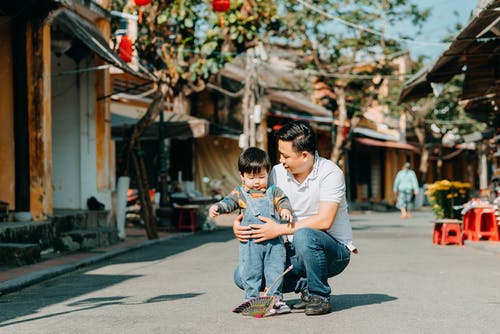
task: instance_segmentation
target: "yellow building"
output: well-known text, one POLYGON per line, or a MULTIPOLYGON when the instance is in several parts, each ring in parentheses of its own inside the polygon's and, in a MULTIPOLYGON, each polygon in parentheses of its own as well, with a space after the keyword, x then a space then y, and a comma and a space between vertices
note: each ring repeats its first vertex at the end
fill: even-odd
POLYGON ((111 92, 110 72, 111 66, 147 80, 153 80, 150 74, 138 72, 126 64, 109 46, 110 28, 109 1, 101 1, 101 6, 94 2, 62 1, 38 1, 0 4, 1 12, 6 14, 0 20, 0 58, 2 65, 0 87, 0 201, 8 203, 10 212, 29 213, 34 221, 45 220, 59 210, 86 210, 88 198, 94 197, 112 212, 112 193, 114 189, 114 144, 111 139, 109 96, 111 92))

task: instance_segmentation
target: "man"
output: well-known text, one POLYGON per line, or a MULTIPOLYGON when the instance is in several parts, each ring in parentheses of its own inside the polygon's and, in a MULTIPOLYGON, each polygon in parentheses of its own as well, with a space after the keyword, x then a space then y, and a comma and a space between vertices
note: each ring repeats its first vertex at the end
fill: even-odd
MULTIPOLYGON (((306 315, 316 315, 325 314, 331 311, 330 297, 331 289, 328 283, 328 278, 340 274, 348 265, 351 252, 357 252, 352 242, 352 230, 349 219, 345 194, 345 185, 344 176, 340 168, 331 161, 318 156, 316 138, 312 128, 306 121, 293 121, 283 126, 277 133, 280 164, 275 166, 270 175, 270 181, 282 189, 289 198, 296 218, 293 223, 279 224, 267 217, 259 217, 267 224, 245 226, 241 226, 242 214, 234 221, 233 230, 238 240, 245 243, 249 239, 260 242, 283 236, 287 247, 287 265, 292 264, 294 269, 284 277, 283 292, 301 292, 301 301, 292 307, 297 310, 305 310, 306 315)), ((242 287, 238 267, 235 272, 235 284, 242 287)))

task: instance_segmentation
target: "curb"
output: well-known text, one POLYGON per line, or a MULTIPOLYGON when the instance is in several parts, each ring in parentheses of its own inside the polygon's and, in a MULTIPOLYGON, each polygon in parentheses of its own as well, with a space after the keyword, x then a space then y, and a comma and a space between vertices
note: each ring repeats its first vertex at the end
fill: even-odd
POLYGON ((133 250, 176 239, 193 234, 191 233, 181 233, 171 236, 170 236, 155 240, 147 240, 137 244, 116 249, 100 254, 79 260, 74 262, 45 269, 34 272, 17 277, 0 283, 0 295, 19 290, 26 287, 63 274, 74 271, 83 267, 91 265, 116 256, 133 250))
POLYGON ((464 243, 465 246, 496 254, 500 254, 500 242, 496 241, 489 242, 487 241, 471 241, 465 240, 464 243))

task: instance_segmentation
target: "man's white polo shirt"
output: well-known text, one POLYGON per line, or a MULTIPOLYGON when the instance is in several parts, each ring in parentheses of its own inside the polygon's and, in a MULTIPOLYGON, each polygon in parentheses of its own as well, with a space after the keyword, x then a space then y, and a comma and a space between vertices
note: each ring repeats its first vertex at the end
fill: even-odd
POLYGON ((345 184, 344 175, 341 169, 331 161, 321 157, 316 152, 314 166, 312 171, 302 184, 298 183, 288 171, 281 164, 274 166, 270 174, 269 181, 270 184, 275 184, 283 190, 290 200, 292 206, 295 221, 299 221, 310 216, 316 215, 318 211, 320 201, 329 202, 336 202, 340 204, 333 225, 327 232, 350 248, 353 247, 352 242, 352 228, 349 220, 348 209, 345 193, 345 184))

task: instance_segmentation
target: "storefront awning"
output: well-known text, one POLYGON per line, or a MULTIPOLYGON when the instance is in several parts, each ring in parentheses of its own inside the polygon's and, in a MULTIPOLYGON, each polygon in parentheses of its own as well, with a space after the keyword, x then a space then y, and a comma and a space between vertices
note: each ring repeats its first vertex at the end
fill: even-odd
POLYGON ((65 27, 65 33, 71 34, 83 43, 105 61, 117 67, 130 74, 143 79, 154 81, 156 78, 150 73, 139 72, 130 67, 120 58, 118 54, 109 47, 108 43, 102 35, 99 29, 86 20, 70 10, 64 9, 60 13, 54 20, 65 27))
POLYGON ((476 13, 469 23, 458 35, 436 61, 420 71, 413 77, 405 83, 400 95, 399 103, 416 100, 426 96, 432 92, 431 83, 446 83, 458 74, 464 73, 465 77, 461 100, 482 98, 490 94, 498 94, 498 76, 499 70, 498 39, 500 35, 500 0, 490 0, 483 8, 476 13))
POLYGON ((415 146, 405 143, 396 142, 392 141, 382 141, 374 139, 368 138, 357 137, 356 136, 355 141, 363 145, 370 146, 382 147, 399 149, 410 150, 417 152, 418 152, 418 150, 415 146))
MULTIPOLYGON (((176 112, 164 111, 165 133, 165 138, 197 138, 205 136, 209 134, 209 122, 206 120, 187 115, 181 114, 176 112)), ((141 119, 147 111, 146 107, 115 101, 111 101, 111 115, 112 137, 118 140, 123 138, 123 134, 141 119)), ((144 132, 142 139, 159 139, 159 116, 153 125, 144 132)))
MULTIPOLYGON (((300 118, 319 122, 332 123, 333 121, 333 115, 331 111, 314 103, 301 94, 287 91, 271 91, 266 94, 270 101, 282 104, 293 110, 303 111, 306 115, 292 112, 281 112, 282 115, 289 113, 291 118, 300 118)), ((271 112, 275 113, 273 109, 271 112)), ((279 113, 277 110, 276 113, 279 113)))
POLYGON ((408 102, 422 98, 427 97, 432 91, 431 83, 427 81, 427 76, 431 67, 432 66, 425 66, 407 81, 403 85, 400 94, 398 103, 408 102))
POLYGON ((360 127, 356 127, 352 130, 354 134, 358 134, 367 137, 388 141, 399 142, 400 138, 400 136, 396 136, 392 134, 386 133, 385 133, 372 129, 360 127))
MULTIPOLYGON (((287 117, 295 119, 302 119, 320 122, 329 123, 333 122, 333 116, 331 111, 323 107, 312 102, 310 98, 302 93, 297 91, 287 90, 288 88, 278 89, 274 86, 281 80, 289 82, 293 76, 290 73, 274 69, 266 68, 266 70, 259 72, 257 76, 260 85, 265 91, 264 95, 269 101, 285 106, 288 111, 280 111, 271 109, 270 111, 277 116, 287 117)), ((221 69, 220 74, 232 80, 239 82, 244 82, 246 75, 244 68, 232 63, 228 63, 221 69)))

